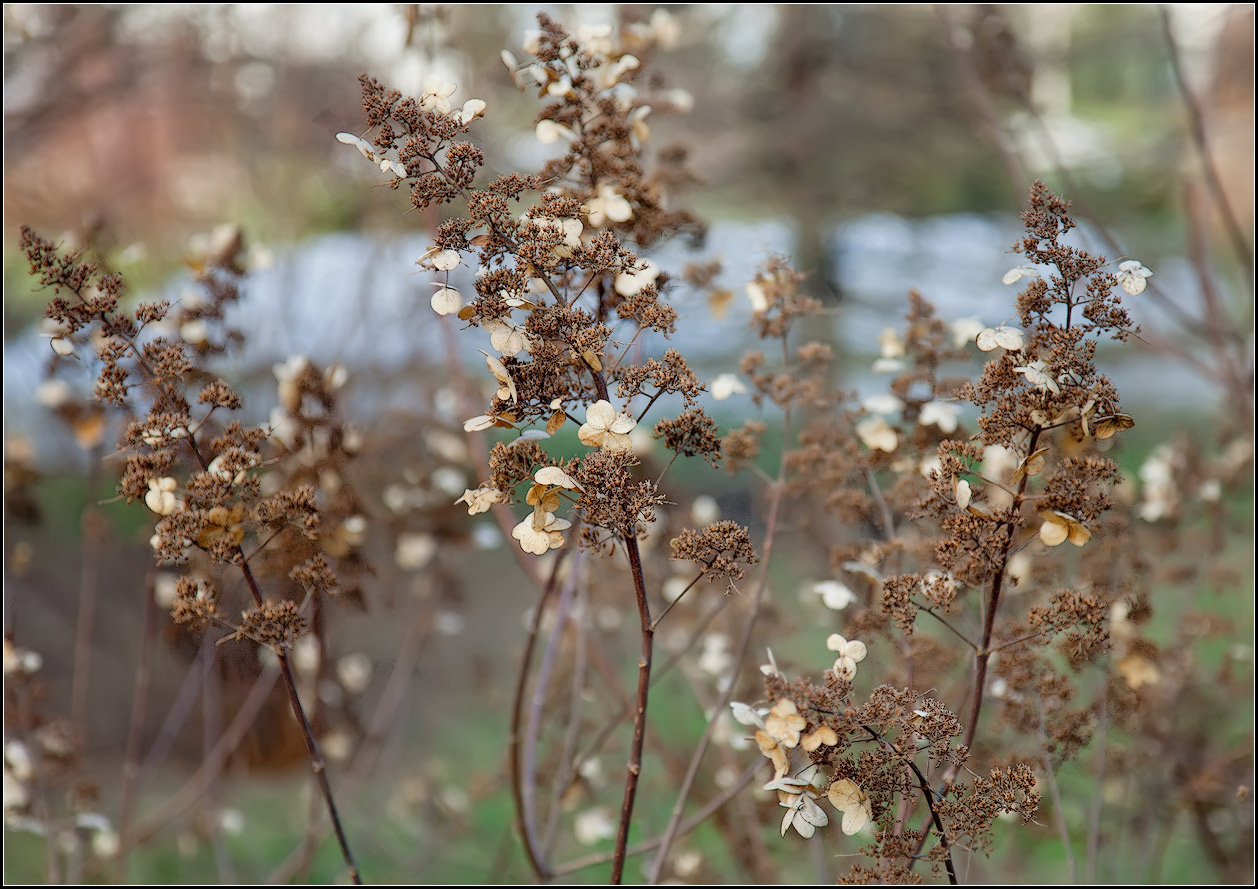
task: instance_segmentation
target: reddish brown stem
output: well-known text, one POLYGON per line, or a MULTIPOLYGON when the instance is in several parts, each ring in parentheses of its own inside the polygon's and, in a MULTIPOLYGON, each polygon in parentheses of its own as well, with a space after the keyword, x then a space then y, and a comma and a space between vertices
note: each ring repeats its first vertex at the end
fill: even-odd
POLYGON ((145 595, 142 632, 137 670, 135 675, 132 708, 122 773, 122 786, 118 825, 120 844, 115 863, 114 882, 126 882, 126 864, 129 847, 120 841, 128 836, 139 770, 142 737, 151 687, 153 643, 157 627, 157 604, 155 594, 156 569, 150 567, 144 589, 145 595))
POLYGON ((520 738, 529 673, 543 615, 550 599, 556 590, 559 570, 568 549, 564 549, 556 560, 532 616, 518 675, 513 704, 509 738, 510 781, 515 810, 515 822, 530 868, 538 881, 548 880, 549 875, 537 848, 536 830, 532 820, 531 807, 527 806, 524 797, 523 774, 521 759, 522 753, 520 738))
MULTIPOLYGON (((299 725, 310 759, 311 767, 323 798, 351 883, 361 886, 362 880, 353 854, 350 849, 326 773, 326 763, 320 751, 300 700, 294 676, 287 654, 280 649, 276 654, 292 711, 299 725)), ((241 570, 256 604, 260 609, 264 603, 263 596, 250 567, 244 560, 244 552, 238 551, 241 562, 241 570)))
MULTIPOLYGON (((626 777, 624 794, 612 865, 611 883, 618 886, 622 881, 629 832, 638 782, 641 773, 654 634, 650 613, 641 558, 636 537, 627 536, 625 540, 640 618, 641 650, 633 738, 626 777)), ((601 390, 605 388, 600 375, 595 375, 601 390)))

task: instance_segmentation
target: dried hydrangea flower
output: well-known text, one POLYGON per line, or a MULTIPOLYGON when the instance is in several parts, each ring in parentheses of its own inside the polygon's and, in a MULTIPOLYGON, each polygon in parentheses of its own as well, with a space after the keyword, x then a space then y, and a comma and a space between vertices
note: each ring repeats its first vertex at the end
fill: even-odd
POLYGON ((458 291, 443 284, 437 284, 438 289, 431 298, 430 305, 438 315, 449 315, 457 313, 463 304, 461 295, 458 291))
POLYGON ((557 466, 549 466, 538 469, 533 477, 538 484, 561 487, 566 489, 579 491, 583 490, 580 484, 557 466))
POLYGON ((638 268, 625 271, 616 276, 614 286, 615 292, 622 296, 628 297, 636 295, 648 286, 655 284, 660 273, 660 268, 657 263, 650 260, 643 260, 638 268))
POLYGON ((919 424, 923 426, 935 425, 943 434, 949 435, 955 432, 958 427, 960 409, 956 404, 935 400, 922 405, 918 418, 919 424))
POLYGON ((854 592, 839 580, 828 580, 814 584, 812 590, 821 596, 824 605, 831 610, 839 611, 843 610, 849 605, 855 603, 858 599, 854 592))
POLYGON ((1128 260, 1119 264, 1116 276, 1122 289, 1130 295, 1135 296, 1143 293, 1147 286, 1147 279, 1153 275, 1152 271, 1145 267, 1137 260, 1128 260))
POLYGON ((147 506, 155 513, 162 516, 168 516, 177 511, 183 503, 173 494, 177 487, 177 482, 173 477, 152 478, 148 482, 149 491, 145 495, 144 499, 147 506))
POLYGON ((865 659, 868 652, 865 644, 857 640, 847 640, 839 634, 831 634, 827 640, 827 648, 838 653, 832 669, 837 675, 850 680, 856 675, 856 664, 865 659))
POLYGON ((1002 283, 1006 285, 1010 285, 1015 283, 1024 277, 1039 278, 1041 273, 1035 269, 1024 267, 1016 267, 1006 272, 1002 279, 1002 283))
POLYGON ((746 394, 748 390, 746 385, 737 375, 730 373, 722 373, 712 380, 710 384, 710 390, 714 399, 718 401, 723 401, 736 394, 746 394))
POLYGON ((1044 511, 1039 514, 1044 521, 1039 530, 1040 539, 1048 546, 1057 546, 1068 540, 1073 545, 1080 547, 1086 544, 1091 536, 1091 532, 1076 518, 1067 514, 1056 511, 1044 511))
POLYGON ((786 831, 793 826, 799 835, 807 839, 813 836, 817 827, 823 827, 828 824, 829 818, 816 802, 816 791, 809 783, 801 779, 780 777, 765 788, 778 790, 779 805, 787 809, 781 825, 781 835, 785 836, 786 831))
POLYGON ((840 779, 832 784, 828 791, 828 799, 837 810, 843 813, 842 828, 845 835, 854 835, 872 820, 872 809, 870 799, 857 784, 849 779, 840 779))
POLYGON ((1014 372, 1024 375, 1028 383, 1042 391, 1050 391, 1054 394, 1060 394, 1060 385, 1046 369, 1048 365, 1042 360, 1036 360, 1024 366, 1014 368, 1014 372))
POLYGON ((895 451, 898 445, 898 437, 895 431, 882 416, 871 416, 857 423, 855 428, 858 436, 865 445, 871 450, 879 450, 890 453, 895 451))
POLYGON ((821 726, 814 731, 801 737, 800 747, 807 752, 812 752, 822 746, 834 746, 838 744, 838 735, 833 729, 827 726, 821 726))
POLYGON ((628 433, 636 426, 636 421, 626 413, 617 413, 611 403, 605 400, 599 400, 587 408, 586 421, 578 430, 578 439, 588 446, 618 451, 630 450, 631 441, 628 433))
POLYGON ((806 727, 806 721, 803 716, 799 714, 793 701, 789 699, 781 699, 775 704, 770 713, 765 719, 765 732, 783 747, 792 748, 798 744, 802 729, 806 727))
POLYGON ((506 496, 500 491, 486 485, 482 485, 476 489, 467 489, 461 497, 457 499, 455 503, 465 503, 468 507, 468 514, 472 515, 487 512, 494 503, 506 502, 506 496))
POLYGON ((986 328, 978 333, 976 337, 976 342, 980 350, 986 352, 999 348, 1009 351, 1017 351, 1022 348, 1024 341, 1022 332, 1016 328, 1002 326, 995 328, 986 328))
POLYGON ((607 221, 616 222, 625 222, 633 217, 633 208, 627 199, 610 184, 602 183, 596 190, 596 196, 586 202, 589 224, 596 228, 602 227, 607 221))
POLYGON ((523 550, 536 555, 543 555, 550 549, 562 547, 564 540, 561 532, 571 527, 571 521, 556 518, 554 512, 536 511, 517 525, 512 532, 512 536, 519 541, 523 550))
POLYGON ((968 480, 958 479, 954 486, 954 490, 958 506, 962 509, 966 509, 971 501, 972 495, 971 485, 968 480))

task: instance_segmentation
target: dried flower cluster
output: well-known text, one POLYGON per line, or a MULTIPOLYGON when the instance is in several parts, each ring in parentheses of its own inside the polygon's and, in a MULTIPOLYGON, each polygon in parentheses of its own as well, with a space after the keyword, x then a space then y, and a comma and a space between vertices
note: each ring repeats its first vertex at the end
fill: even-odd
MULTIPOLYGON (((338 137, 393 174, 392 187, 407 189, 415 209, 459 201, 466 211, 443 222, 419 264, 438 275, 431 307, 440 316, 453 316, 481 335, 494 393, 483 413, 466 421, 465 431, 515 430, 518 438, 495 445, 489 459, 489 480, 459 497, 471 515, 521 500, 531 509, 510 531, 525 554, 565 553, 573 538, 587 549, 627 555, 643 637, 634 739, 612 878, 619 880, 640 765, 653 626, 639 547, 665 499, 656 480, 640 477, 639 426, 661 399, 680 399, 684 410, 654 422, 653 437, 676 457, 701 457, 715 466, 722 454, 715 421, 696 403, 705 387, 676 350, 638 361, 631 358, 637 344, 673 332, 678 313, 664 300, 671 278, 638 252, 671 238, 702 236, 696 220, 686 212, 669 209, 665 192, 682 178, 680 152, 660 152, 653 170, 647 167, 650 108, 632 82, 645 54, 669 32, 660 28, 591 31, 580 42, 543 14, 539 31, 527 39, 525 64, 507 52, 503 58, 517 84, 547 100, 534 129, 537 139, 560 150, 536 175, 505 174, 479 186, 480 150, 461 138, 487 107, 475 99, 453 107, 454 84, 430 84, 419 98, 407 98, 366 76, 361 78, 369 135, 338 137), (570 461, 551 458, 540 442, 572 430, 583 450, 570 461), (465 261, 474 269, 470 291, 451 277, 465 261)), ((674 545, 677 558, 700 561, 703 573, 736 579, 755 557, 744 529, 723 522, 702 532, 686 531, 674 545)), ((525 835, 530 857, 540 874, 532 837, 525 835)))
MULTIPOLYGON (((119 444, 128 456, 117 489, 128 502, 140 500, 157 519, 151 543, 158 562, 184 569, 174 586, 171 614, 177 623, 226 629, 237 640, 249 640, 276 653, 352 879, 358 874, 346 845, 313 734, 299 698, 287 655, 310 628, 309 601, 317 617, 323 599, 340 589, 331 563, 341 561, 353 572, 362 567, 356 551, 366 526, 339 474, 355 448, 334 416, 335 394, 345 374, 333 368, 325 375, 302 358, 278 368, 280 404, 269 428, 248 427, 227 417, 242 407, 242 399, 227 382, 205 371, 202 362, 240 340, 240 333, 220 330, 225 308, 237 298, 242 241, 237 230, 223 230, 206 254, 190 264, 206 296, 192 296, 176 311, 168 302, 140 303, 130 314, 121 309, 124 281, 78 253, 66 253, 25 227, 20 241, 39 284, 54 290, 46 315, 57 328, 58 356, 85 355, 98 366, 94 396, 127 416, 119 444), (242 586, 251 598, 242 606, 223 601, 224 590, 242 586), (277 591, 265 597, 262 583, 277 591)), ((256 648, 242 657, 257 668, 256 648)))
MULTIPOLYGON (((1036 768, 1054 769, 1088 741, 1095 710, 1078 706, 1074 675, 1109 649, 1108 610, 1132 590, 1111 568, 1122 525, 1111 540, 1104 521, 1121 475, 1103 451, 1115 434, 1134 425, 1093 359, 1100 337, 1127 338, 1132 325, 1115 291, 1120 284, 1130 293, 1149 276, 1124 265, 1115 276, 1103 260, 1062 242, 1075 224, 1065 203, 1037 183, 1025 216, 1027 235, 1014 247, 1032 263, 1005 279, 1028 281, 1017 302, 1018 326, 946 325, 920 296, 912 294, 906 334, 889 329, 880 338, 875 372, 892 374, 889 393, 854 406, 825 379, 829 350, 815 343, 794 350, 792 364, 774 367, 758 352, 742 362, 756 397, 808 415, 795 449, 786 454, 787 482, 808 506, 840 520, 818 521, 834 573, 856 579, 817 585, 826 605, 850 615, 847 630, 827 643, 839 655, 821 683, 787 681, 777 668, 766 669, 767 710, 734 704, 737 721, 757 727, 754 740, 775 768, 771 788, 787 811, 781 827, 810 838, 830 820, 822 803, 841 814, 845 834, 873 825, 875 868, 856 864, 845 881, 909 879, 920 855, 953 875, 952 849, 988 849, 992 822, 1003 812, 1034 818, 1040 794, 1036 768), (1002 703, 1001 718, 1022 732, 1024 746, 998 754, 983 747, 979 713, 990 697, 1002 703), (881 667, 881 684, 862 700, 853 687, 868 646, 845 635, 886 640, 896 657, 881 667), (970 359, 967 342, 994 356, 974 383, 944 373, 970 359), (977 407, 978 434, 964 436, 963 406, 977 407), (979 744, 988 777, 968 780, 979 744), (926 812, 922 828, 910 829, 907 819, 916 808, 926 812), (915 689, 957 689, 955 713, 941 693, 915 689), (1082 555, 1064 562, 1059 546, 1068 541, 1082 555), (946 635, 916 633, 925 618, 946 635), (945 654, 950 639, 969 657, 945 654), (1044 592, 1010 600, 1015 583, 1021 593, 1044 592)), ((791 275, 780 264, 768 267, 747 289, 759 335, 785 341, 794 320, 817 308, 795 301, 791 275)), ((755 455, 754 436, 738 443, 738 454, 755 455)))
MULTIPOLYGON (((863 398, 835 386, 837 346, 824 340, 827 315, 808 276, 772 257, 744 288, 760 347, 706 384, 667 339, 686 323, 676 297, 698 297, 719 321, 734 299, 714 261, 667 269, 655 248, 677 239, 699 246, 704 229, 675 199, 690 179, 684 150, 656 145, 652 116, 691 104, 649 67, 653 54, 678 42, 678 24, 666 10, 623 9, 621 25, 565 29, 543 13, 518 55, 502 53, 507 77, 540 101, 530 133, 550 156, 536 171, 489 176, 475 138, 492 107, 436 76, 413 98, 361 76, 365 130, 336 135, 436 226, 417 264, 433 285, 420 310, 479 349, 471 408, 434 407, 420 432, 390 422, 366 436, 343 418, 348 371, 295 356, 274 366, 277 405, 261 428, 241 423, 243 397, 213 369, 245 336, 224 323, 244 276, 240 230, 222 227, 189 264, 199 287, 174 303, 129 304, 119 275, 22 230, 32 273, 55 293, 48 309, 49 377, 38 396, 93 459, 116 427, 125 459, 117 491, 151 518, 159 576, 149 593, 224 671, 251 678, 278 664, 292 716, 282 720, 310 761, 351 881, 360 880, 326 775, 369 727, 350 703, 373 679, 369 655, 331 656, 327 630, 337 607, 366 607, 368 581, 385 592, 410 588, 419 611, 404 644, 420 649, 428 632, 459 633, 462 546, 503 540, 536 588, 506 738, 517 835, 535 881, 552 882, 603 861, 623 880, 639 792, 676 797, 643 871, 650 883, 705 879, 703 854, 683 844, 694 826, 714 822, 737 871, 767 883, 796 842, 826 843, 840 883, 959 881, 958 857, 991 852, 998 819, 1054 821, 1069 844, 1059 771, 1114 726, 1126 740, 1098 751, 1097 811, 1115 795, 1103 767, 1115 748, 1132 811, 1115 813, 1151 836, 1185 811, 1219 872, 1242 873, 1253 852, 1222 839, 1252 836, 1250 742, 1217 730, 1252 689, 1252 648, 1229 651, 1219 667, 1198 662, 1193 645, 1225 636, 1224 619, 1192 602, 1172 608, 1174 639, 1153 642, 1154 586, 1196 590, 1244 586, 1225 550, 1233 489, 1250 481, 1252 430, 1211 456, 1185 438, 1155 448, 1128 482, 1114 459, 1136 423, 1097 364, 1099 345, 1135 334, 1122 300, 1156 294, 1158 277, 1139 260, 1109 261, 1074 245, 1071 206, 1036 182, 1005 284, 1021 287, 1011 315, 947 321, 912 291, 903 327, 886 327, 871 345, 872 373, 886 389, 863 398), (674 667, 699 718, 662 726, 654 688, 674 667), (787 648, 790 614, 776 588, 808 563, 825 567, 802 583, 806 624, 787 648), (761 415, 722 435, 707 399, 743 397, 761 415), (608 841, 609 851, 562 864, 555 843, 562 820, 582 846, 608 841), (63 375, 69 362, 96 371, 92 399, 77 396, 63 375), (732 480, 690 499, 716 466, 763 483, 762 491, 732 480), (369 542, 393 551, 393 576, 374 575, 364 554, 369 542), (617 781, 603 773, 606 751, 628 747, 627 755, 617 781), (777 649, 755 675, 747 653, 767 641, 777 649), (768 850, 756 812, 782 836, 768 850), (701 731, 687 762, 680 745, 701 731)), ((5 824, 45 836, 51 849, 123 861, 134 831, 101 815, 83 768, 82 714, 63 721, 43 714, 39 655, 5 639, 5 824)), ((36 514, 30 454, 6 448, 6 502, 11 516, 36 514)), ((442 819, 459 826, 472 784, 441 799, 442 819)), ((401 652, 389 691, 410 664, 401 652)), ((399 780, 398 796, 427 796, 399 780)))

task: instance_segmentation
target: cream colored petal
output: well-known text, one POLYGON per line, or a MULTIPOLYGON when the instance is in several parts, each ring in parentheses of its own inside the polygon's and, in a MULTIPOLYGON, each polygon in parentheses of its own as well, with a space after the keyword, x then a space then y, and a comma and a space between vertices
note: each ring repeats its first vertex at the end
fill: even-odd
POLYGON ((607 433, 605 429, 586 423, 579 428, 578 433, 579 442, 591 447, 600 447, 607 433))
POLYGON ((537 470, 534 476, 535 480, 541 484, 556 486, 572 490, 581 490, 580 486, 572 477, 556 466, 548 466, 537 470))
POLYGON ((1023 337, 1021 332, 1015 328, 1010 328, 1001 326, 994 331, 994 339, 996 344, 1000 347, 1008 351, 1016 351, 1021 349, 1023 345, 1023 337))
POLYGON ((462 298, 458 291, 444 286, 434 294, 431 300, 431 306, 438 315, 447 315, 456 313, 462 307, 462 298))
POLYGON ((1077 521, 1071 521, 1068 525, 1068 541, 1073 545, 1077 547, 1081 547, 1089 541, 1092 535, 1090 531, 1081 523, 1077 521))
POLYGON ((632 438, 627 434, 609 431, 604 434, 601 444, 601 447, 607 450, 614 451, 627 451, 632 449, 632 438))
POLYGON ((600 399, 586 409, 586 424, 605 430, 611 428, 617 417, 617 412, 610 402, 600 399))
POLYGON ((959 479, 955 485, 955 494, 958 506, 962 509, 966 508, 970 502, 972 495, 971 485, 967 480, 959 479))
POLYGON ((783 837, 793 822, 795 814, 795 810, 792 808, 788 808, 783 818, 781 826, 781 836, 783 837))
POLYGON ((625 434, 631 431, 637 425, 635 420, 629 415, 625 413, 619 413, 608 429, 613 433, 620 434, 625 434))
POLYGON ((862 795, 859 786, 849 779, 841 779, 831 784, 827 794, 830 802, 837 810, 845 811, 851 808, 859 807, 862 795))
POLYGON ((1068 523, 1054 515, 1043 515, 1044 521, 1039 530, 1039 535, 1042 542, 1049 546, 1054 547, 1059 545, 1067 540, 1069 535, 1068 523))
POLYGON ((845 835, 854 835, 864 828, 870 819, 870 813, 867 806, 858 806, 845 810, 842 822, 842 830, 845 835))

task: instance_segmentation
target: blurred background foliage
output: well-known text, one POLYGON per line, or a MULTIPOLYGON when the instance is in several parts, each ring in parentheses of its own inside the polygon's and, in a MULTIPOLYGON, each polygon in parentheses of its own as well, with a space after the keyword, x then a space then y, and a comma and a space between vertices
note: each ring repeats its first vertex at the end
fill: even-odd
MULTIPOLYGON (((789 218, 799 234, 794 259, 804 270, 827 269, 826 232, 838 221, 877 211, 920 217, 962 211, 1009 211, 1021 203, 1030 177, 1067 178, 1071 198, 1124 231, 1174 228, 1183 215, 1182 166, 1195 163, 1159 11, 1154 6, 712 6, 670 6, 680 27, 676 46, 657 60, 652 75, 693 96, 693 111, 660 119, 660 140, 687 143, 699 172, 692 200, 708 218, 789 218)), ((11 6, 5 8, 5 244, 13 244, 18 224, 64 232, 130 258, 147 257, 139 285, 167 272, 191 234, 226 220, 242 223, 251 240, 277 245, 322 231, 419 228, 427 223, 399 213, 400 198, 366 188, 332 134, 362 129, 357 76, 363 70, 404 91, 415 92, 427 74, 440 73, 491 104, 480 143, 509 149, 490 159, 500 169, 527 162, 533 100, 514 91, 498 56, 503 47, 517 48, 532 6, 11 6)), ((1209 119, 1212 146, 1236 216, 1249 228, 1253 216, 1252 17, 1246 5, 1207 4, 1172 8, 1169 17, 1190 84, 1209 119)), ((565 23, 647 18, 653 7, 551 7, 565 23)), ((6 299, 6 322, 32 317, 32 303, 6 299)), ((27 290, 10 268, 5 292, 27 290)))
MULTIPOLYGON (((685 90, 650 117, 656 150, 675 142, 687 150, 695 174, 684 200, 708 221, 787 226, 793 259, 819 298, 847 300, 833 234, 838 225, 880 213, 918 221, 958 213, 1015 213, 1036 176, 1068 195, 1086 220, 1102 223, 1147 255, 1200 253, 1214 266, 1248 368, 1249 406, 1235 403, 1209 418, 1219 434, 1189 426, 1176 405, 1142 423, 1120 462, 1133 475, 1157 442, 1194 433, 1221 442, 1252 424, 1252 263, 1236 246, 1252 244, 1254 205, 1253 7, 1247 4, 1149 5, 786 6, 666 5, 679 26, 675 46, 653 59, 650 76, 661 89, 685 90), (1232 222, 1211 203, 1191 127, 1200 115, 1232 222), (1195 106, 1187 106, 1170 57, 1169 35, 1195 106)), ((40 317, 48 294, 36 292, 15 246, 20 225, 99 251, 126 275, 133 294, 157 287, 179 273, 192 237, 226 221, 241 225, 256 259, 319 234, 350 231, 371 237, 431 231, 436 219, 412 213, 333 134, 363 130, 358 75, 364 71, 411 95, 434 73, 488 102, 489 112, 472 131, 492 171, 529 170, 541 163, 532 129, 538 100, 514 89, 498 53, 517 49, 538 8, 565 24, 646 21, 654 6, 300 5, 7 5, 4 9, 4 331, 9 345, 40 317)), ((507 833, 508 809, 492 778, 499 766, 503 675, 510 675, 525 602, 503 610, 499 598, 514 567, 505 555, 479 560, 467 575, 412 583, 391 566, 392 539, 380 544, 382 603, 406 604, 406 590, 439 606, 427 619, 419 670, 463 678, 427 691, 410 742, 427 746, 418 765, 393 749, 395 786, 386 809, 359 804, 350 819, 389 814, 366 853, 368 875, 436 882, 524 878, 507 833), (476 627, 475 646, 440 636, 454 624, 476 627), (442 715, 474 711, 461 734, 443 729, 442 715), (417 845, 411 817, 428 826, 417 845)), ((5 634, 21 611, 25 644, 42 647, 53 710, 66 698, 71 666, 56 642, 74 634, 81 533, 108 540, 100 571, 119 586, 101 596, 132 595, 146 581, 147 535, 135 508, 89 506, 111 495, 105 478, 61 475, 43 480, 26 507, 46 518, 39 531, 12 531, 14 499, 6 523, 5 634)), ((193 881, 215 866, 220 878, 261 879, 291 850, 303 813, 272 811, 266 794, 247 790, 222 812, 245 810, 250 824, 293 823, 274 835, 199 816, 128 872, 134 881, 193 881)), ((106 797, 125 735, 138 609, 103 612, 91 738, 106 797)), ((1188 881, 1213 873, 1191 838, 1161 822, 1122 849, 1132 860, 1100 878, 1188 881)), ((372 445, 378 460, 357 480, 378 493, 402 472, 414 490, 433 487, 391 414, 372 445)), ((983 878, 1026 881, 1031 860, 1038 874, 1065 875, 1054 842, 1003 846, 983 878)), ((1252 589, 1252 487, 1226 493, 1237 520, 1227 562, 1252 589)), ((352 623, 339 641, 390 658, 409 620, 352 623)), ((6 878, 38 880, 45 859, 38 842, 23 834, 6 846, 6 878)), ((719 840, 700 831, 690 848, 708 853, 696 879, 739 881, 746 874, 722 860, 719 840)), ((702 470, 692 477, 728 507, 748 508, 741 483, 702 470)), ((188 659, 168 656, 155 696, 173 699, 188 659)), ((799 857, 782 863, 783 878, 812 879, 835 868, 799 857)), ((662 694, 663 724, 696 722, 696 710, 662 694)), ((339 866, 326 848, 303 872, 309 879, 334 879, 339 866)), ((1252 745, 1252 707, 1242 707, 1235 728, 1252 745)), ((1252 617, 1241 616, 1230 629, 1252 638, 1252 617)), ((381 389, 414 385, 406 376, 375 381, 381 389)), ((899 303, 881 307, 889 325, 902 313, 899 303)), ((466 536, 465 515, 441 519, 466 536)), ((801 583, 793 567, 778 582, 801 583)))

